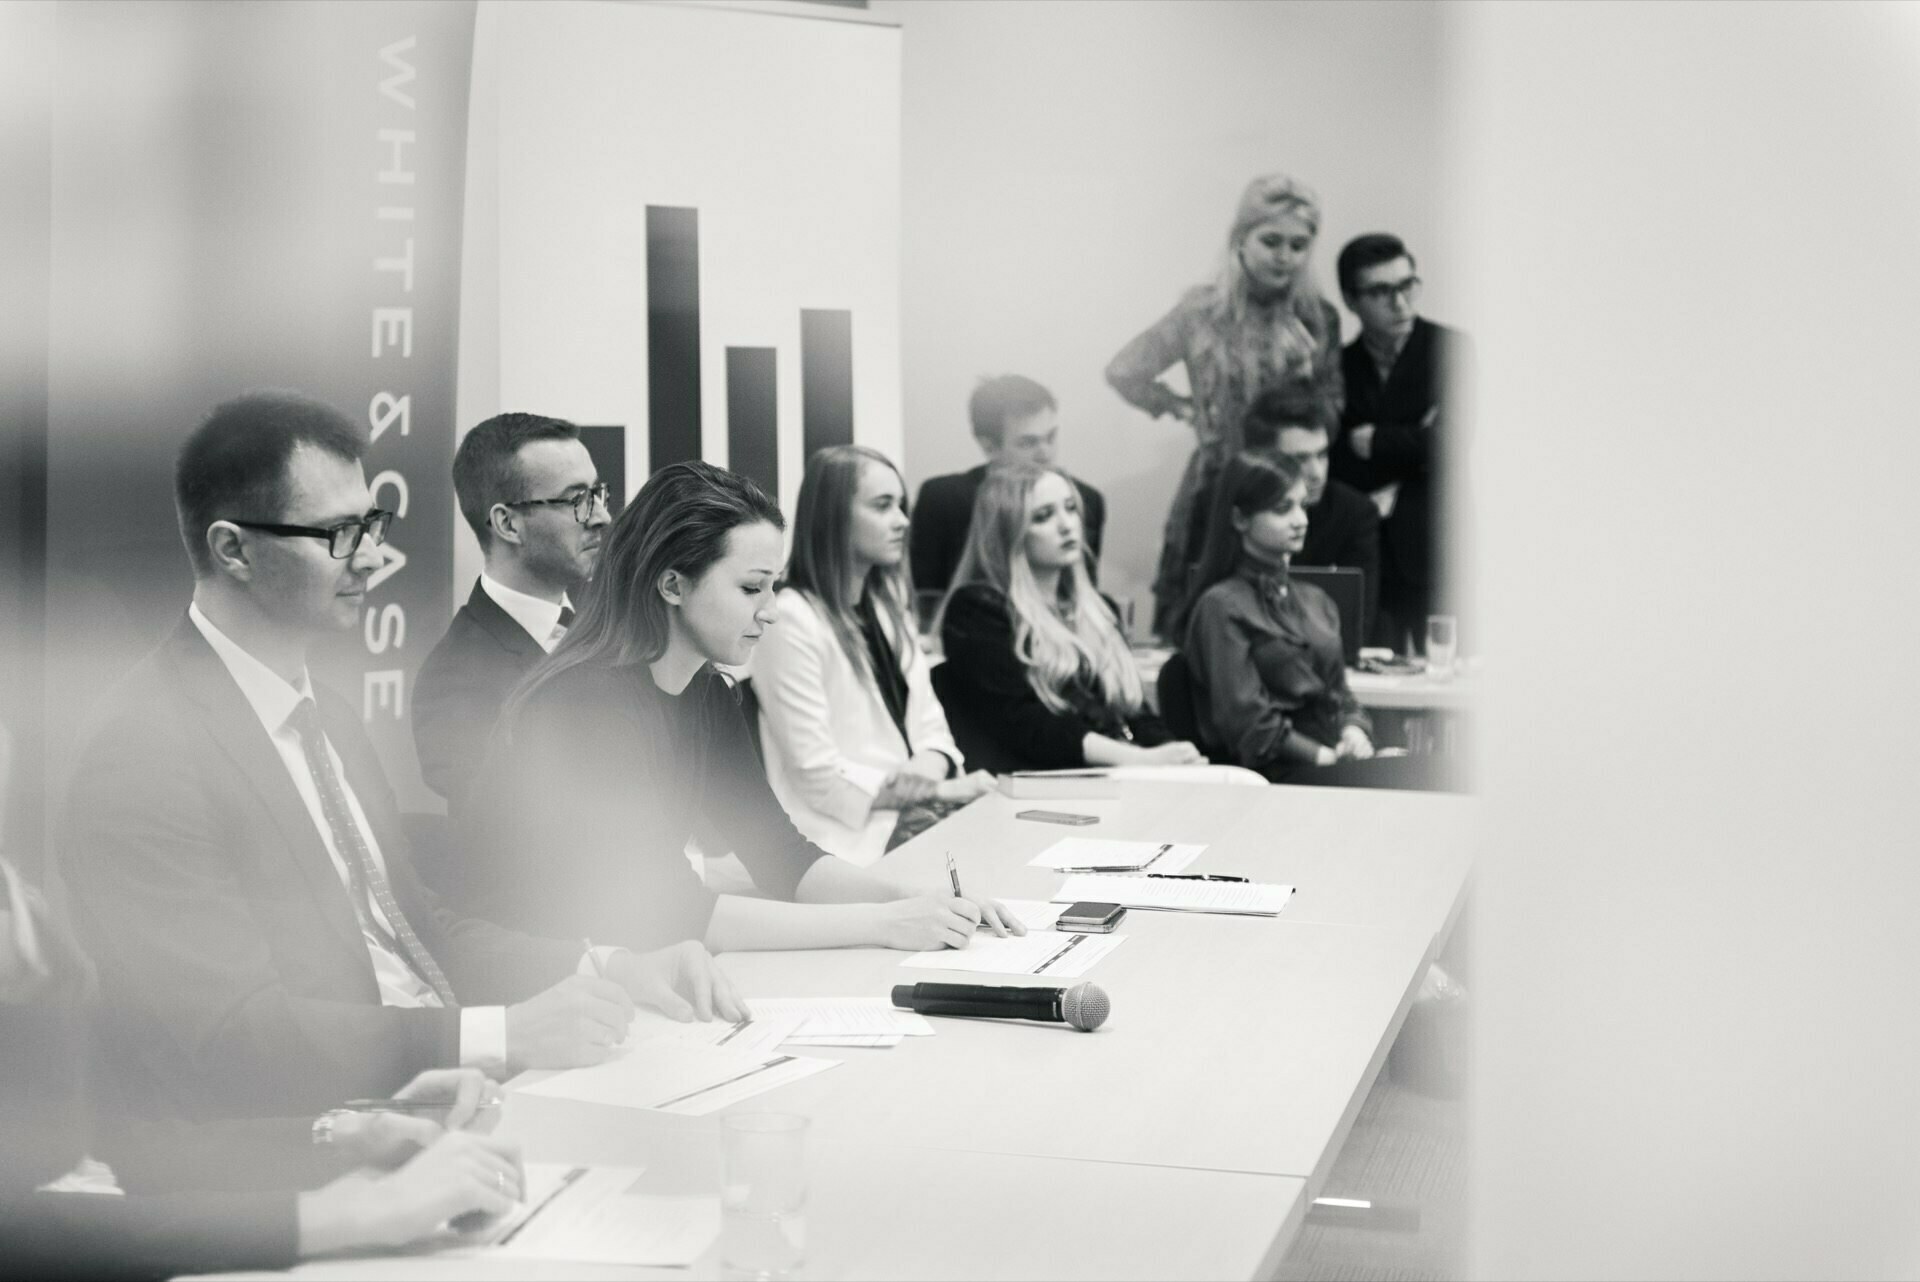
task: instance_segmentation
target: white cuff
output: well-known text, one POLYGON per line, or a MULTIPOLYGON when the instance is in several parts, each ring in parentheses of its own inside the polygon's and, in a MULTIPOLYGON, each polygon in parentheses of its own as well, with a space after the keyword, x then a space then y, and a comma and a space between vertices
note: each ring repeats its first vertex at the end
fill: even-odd
POLYGON ((506 1008, 502 1006, 460 1008, 459 1060, 460 1066, 488 1068, 504 1065, 507 1057, 506 1036, 506 1008))

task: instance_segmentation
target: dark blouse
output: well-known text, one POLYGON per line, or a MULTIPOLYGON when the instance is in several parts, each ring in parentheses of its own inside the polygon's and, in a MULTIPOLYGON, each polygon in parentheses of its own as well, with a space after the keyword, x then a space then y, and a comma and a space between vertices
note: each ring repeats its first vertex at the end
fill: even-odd
POLYGON ((972 583, 955 591, 947 604, 941 632, 945 661, 934 671, 934 681, 956 741, 970 767, 999 773, 1017 770, 1069 768, 1086 764, 1082 740, 1090 732, 1150 745, 1166 741, 1165 728, 1148 712, 1125 715, 1105 702, 1090 674, 1083 672, 1065 693, 1071 709, 1057 713, 1044 704, 1027 679, 1027 669, 1015 652, 1013 615, 1007 599, 997 589, 972 583))
POLYGON ((906 677, 899 658, 880 623, 876 608, 870 594, 863 596, 855 611, 868 652, 870 668, 885 708, 907 746, 910 757, 915 750, 907 722, 908 689, 906 677))
POLYGON ((646 664, 574 667, 546 682, 495 733, 461 821, 462 857, 474 862, 469 906, 476 916, 550 936, 648 950, 704 936, 716 900, 683 853, 697 825, 738 855, 763 893, 789 901, 821 850, 798 833, 768 785, 734 689, 722 675, 705 667, 677 697, 658 689, 646 664))
POLYGON ((1326 593, 1314 585, 1289 582, 1285 576, 1244 561, 1234 575, 1209 587, 1195 604, 1187 632, 1185 650, 1194 681, 1196 710, 1204 741, 1226 750, 1235 763, 1259 770, 1276 762, 1291 730, 1327 747, 1336 745, 1345 726, 1354 724, 1371 733, 1370 721, 1347 685, 1337 608, 1326 593))

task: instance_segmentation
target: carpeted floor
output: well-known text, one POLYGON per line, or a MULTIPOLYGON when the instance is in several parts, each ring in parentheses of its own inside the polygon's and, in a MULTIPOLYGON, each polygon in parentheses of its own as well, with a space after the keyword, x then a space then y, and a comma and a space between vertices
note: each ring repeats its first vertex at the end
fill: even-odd
POLYGON ((1310 1215, 1276 1276, 1282 1282, 1345 1282, 1360 1279, 1403 1282, 1461 1278, 1464 1274, 1466 1241, 1466 1102, 1422 1094, 1400 1080, 1391 1063, 1367 1098, 1321 1196, 1368 1198, 1378 1202, 1419 1208, 1419 1227, 1412 1231, 1318 1223, 1310 1215))

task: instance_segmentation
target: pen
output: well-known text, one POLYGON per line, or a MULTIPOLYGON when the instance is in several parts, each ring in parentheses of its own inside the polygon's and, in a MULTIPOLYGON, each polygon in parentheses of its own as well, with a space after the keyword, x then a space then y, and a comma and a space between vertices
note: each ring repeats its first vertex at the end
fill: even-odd
POLYGON ((598 978, 605 978, 604 972, 598 959, 594 952, 594 947, 590 938, 582 940, 586 952, 586 956, 592 968, 593 975, 598 978))
POLYGON ((1142 872, 1174 847, 1172 843, 1161 844, 1155 853, 1142 863, 1137 865, 1120 865, 1071 867, 1057 870, 1066 873, 1095 873, 1142 872))
POLYGON ((1199 874, 1150 874, 1145 874, 1149 879, 1195 880, 1221 882, 1247 883, 1249 879, 1244 877, 1225 875, 1199 874))
POLYGON ((963 894, 957 873, 957 869, 952 855, 949 850, 946 854, 946 863, 954 897, 958 898, 963 897, 963 894))

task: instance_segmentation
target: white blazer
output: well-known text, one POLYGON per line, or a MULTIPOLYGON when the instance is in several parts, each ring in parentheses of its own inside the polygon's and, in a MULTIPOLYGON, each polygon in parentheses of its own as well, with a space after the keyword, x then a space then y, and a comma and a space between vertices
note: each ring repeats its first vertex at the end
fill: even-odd
MULTIPOLYGON (((799 591, 789 588, 779 592, 779 618, 755 647, 750 669, 759 706, 765 767, 771 787, 801 832, 825 850, 858 865, 870 865, 883 854, 899 812, 873 809, 873 801, 887 778, 909 760, 910 751, 864 667, 848 658, 825 615, 799 591)), ((905 661, 907 688, 906 722, 915 752, 933 748, 952 758, 958 771, 964 762, 930 682, 930 665, 914 637, 896 638, 885 611, 880 612, 881 626, 905 661)))

